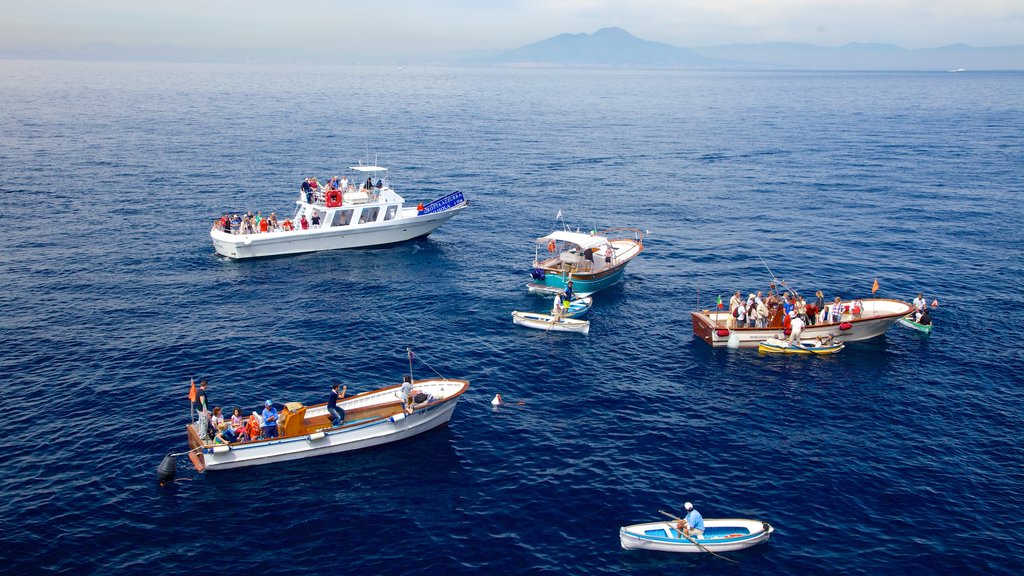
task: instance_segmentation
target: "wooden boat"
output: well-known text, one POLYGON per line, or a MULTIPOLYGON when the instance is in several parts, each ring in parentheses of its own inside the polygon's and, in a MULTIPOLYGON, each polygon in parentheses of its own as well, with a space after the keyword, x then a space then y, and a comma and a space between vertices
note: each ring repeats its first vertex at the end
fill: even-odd
POLYGON ((468 206, 468 200, 458 191, 426 204, 410 205, 387 182, 387 167, 359 165, 349 168, 360 178, 378 179, 381 187, 365 186, 358 188, 358 179, 344 190, 318 186, 307 194, 300 191, 294 214, 290 219, 281 221, 278 228, 259 233, 244 233, 232 227, 226 230, 222 223, 216 223, 210 233, 216 253, 231 259, 240 259, 392 244, 426 236, 468 206), (315 217, 321 223, 304 229, 300 225, 302 219, 313 223, 315 217))
POLYGON ((557 231, 536 239, 534 260, 531 274, 534 281, 527 284, 528 291, 536 293, 558 293, 563 291, 568 281, 573 280, 575 294, 581 297, 589 295, 615 284, 622 279, 626 265, 643 251, 643 234, 639 229, 625 228, 612 228, 593 234, 565 231, 557 231), (609 262, 605 263, 605 253, 610 248, 612 252, 609 262))
POLYGON ((344 423, 334 428, 325 403, 307 406, 297 402, 287 403, 281 412, 280 437, 276 438, 226 444, 218 444, 202 439, 195 423, 186 426, 190 449, 189 456, 199 472, 236 468, 350 451, 399 441, 447 424, 461 396, 469 387, 469 381, 439 378, 413 381, 410 398, 424 400, 418 403, 410 402, 410 412, 402 401, 401 385, 392 385, 339 400, 338 405, 345 410, 344 423))
POLYGON ((704 519, 705 530, 702 538, 687 539, 675 529, 675 523, 670 521, 661 521, 644 523, 621 527, 619 532, 621 548, 628 550, 648 550, 689 553, 736 551, 747 548, 768 540, 774 529, 769 523, 758 520, 744 519, 704 519))
POLYGON ((574 332, 588 334, 590 325, 589 321, 530 312, 513 311, 512 314, 514 324, 525 327, 549 331, 574 332))
POLYGON ((928 324, 926 325, 918 323, 913 320, 913 313, 902 318, 898 322, 900 325, 926 334, 930 334, 932 330, 932 324, 928 324))
POLYGON ((559 313, 566 318, 579 318, 589 313, 592 308, 593 301, 592 297, 575 298, 571 300, 568 310, 560 309, 560 299, 556 296, 555 302, 550 313, 552 315, 558 315, 559 313))
MULTIPOLYGON (((844 312, 838 322, 831 322, 804 326, 801 336, 804 341, 831 336, 838 342, 862 341, 882 335, 895 323, 909 313, 914 308, 910 303, 892 299, 864 299, 862 314, 856 315, 849 312, 853 301, 843 301, 844 312)), ((781 326, 761 328, 734 328, 734 320, 728 310, 702 310, 691 312, 693 331, 695 335, 714 347, 729 347, 731 339, 735 347, 756 347, 769 338, 779 338, 785 335, 781 326)))
POLYGON ((769 338, 758 345, 758 351, 764 353, 787 354, 812 354, 825 355, 834 354, 842 350, 845 345, 840 342, 832 342, 828 344, 821 344, 820 342, 801 339, 800 343, 794 343, 775 338, 769 338))

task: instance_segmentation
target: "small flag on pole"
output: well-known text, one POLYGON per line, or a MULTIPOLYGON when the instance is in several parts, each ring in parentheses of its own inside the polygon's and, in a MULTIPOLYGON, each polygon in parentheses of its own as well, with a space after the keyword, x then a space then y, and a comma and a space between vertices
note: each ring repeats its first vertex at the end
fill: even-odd
POLYGON ((723 305, 722 296, 718 294, 717 301, 717 307, 719 310, 723 309, 723 305))
POLYGON ((191 402, 195 403, 197 393, 195 385, 194 378, 192 378, 190 388, 189 394, 188 396, 191 402))
POLYGON ((877 278, 875 278, 872 287, 871 291, 873 296, 877 291, 879 287, 879 286, 877 278))

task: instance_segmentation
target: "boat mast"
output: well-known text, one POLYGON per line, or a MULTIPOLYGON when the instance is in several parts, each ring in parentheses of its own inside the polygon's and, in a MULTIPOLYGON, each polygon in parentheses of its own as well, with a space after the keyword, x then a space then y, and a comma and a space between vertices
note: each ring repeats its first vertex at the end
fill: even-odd
POLYGON ((413 375, 412 362, 413 358, 413 354, 411 348, 407 348, 407 353, 409 364, 409 372, 410 382, 414 382, 413 375))

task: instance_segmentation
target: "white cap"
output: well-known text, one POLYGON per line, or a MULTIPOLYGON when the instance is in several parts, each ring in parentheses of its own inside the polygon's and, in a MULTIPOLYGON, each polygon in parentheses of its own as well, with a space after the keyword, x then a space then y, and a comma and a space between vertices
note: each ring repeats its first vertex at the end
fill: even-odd
POLYGON ((684 507, 688 511, 693 509, 693 506, 691 502, 685 502, 684 507))

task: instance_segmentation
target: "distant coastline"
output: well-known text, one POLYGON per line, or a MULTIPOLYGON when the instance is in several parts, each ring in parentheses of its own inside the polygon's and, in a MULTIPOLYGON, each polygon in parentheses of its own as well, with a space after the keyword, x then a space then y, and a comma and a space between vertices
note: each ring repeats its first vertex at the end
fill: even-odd
POLYGON ((163 45, 134 46, 109 43, 47 49, 0 49, 0 59, 41 60, 131 61, 202 63, 331 64, 538 67, 623 68, 698 70, 946 71, 1024 71, 1024 45, 980 47, 958 44, 932 48, 907 49, 894 44, 872 43, 852 43, 833 47, 799 43, 773 42, 684 48, 669 44, 641 39, 620 28, 601 28, 592 34, 563 34, 505 51, 443 53, 372 60, 347 58, 343 55, 299 48, 267 49, 202 49, 163 45))

